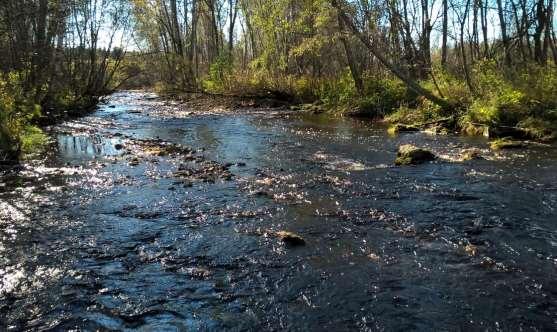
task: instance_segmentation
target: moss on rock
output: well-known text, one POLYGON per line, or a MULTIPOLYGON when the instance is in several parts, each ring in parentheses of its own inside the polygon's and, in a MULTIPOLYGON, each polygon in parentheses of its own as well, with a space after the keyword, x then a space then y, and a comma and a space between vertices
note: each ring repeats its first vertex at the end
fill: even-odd
POLYGON ((395 135, 402 132, 417 132, 421 129, 415 126, 403 124, 396 124, 388 128, 388 133, 392 135, 395 135))
POLYGON ((403 145, 399 147, 399 148, 396 160, 395 161, 395 165, 399 166, 406 165, 414 165, 421 164, 426 162, 435 160, 436 156, 431 152, 427 150, 411 145, 403 145))
POLYGON ((491 142, 490 145, 491 149, 495 150, 514 149, 525 148, 526 146, 525 142, 513 140, 511 139, 505 138, 503 139, 499 139, 491 142))
POLYGON ((480 149, 472 148, 470 149, 466 149, 462 151, 461 158, 462 161, 479 160, 484 159, 482 155, 482 153, 480 149))

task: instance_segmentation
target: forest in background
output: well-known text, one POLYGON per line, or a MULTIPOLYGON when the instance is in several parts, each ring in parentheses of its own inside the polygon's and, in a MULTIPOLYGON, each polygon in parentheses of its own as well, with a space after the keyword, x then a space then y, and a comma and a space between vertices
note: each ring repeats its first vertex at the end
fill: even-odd
POLYGON ((116 87, 118 73, 125 52, 116 45, 123 45, 122 38, 132 25, 128 1, 66 0, 2 0, 0 4, 0 162, 8 163, 16 159, 24 152, 30 151, 46 139, 39 126, 73 115, 76 115, 95 108, 100 99, 116 87))
POLYGON ((524 128, 534 138, 548 140, 555 136, 557 125, 557 41, 553 0, 185 0, 4 0, 0 5, 0 148, 0 160, 12 159, 42 136, 36 124, 92 107, 104 95, 118 88, 148 88, 167 93, 205 92, 232 95, 268 95, 287 99, 293 103, 314 103, 327 110, 379 118, 406 124, 426 123, 450 119, 450 126, 463 132, 480 133, 482 126, 494 125, 524 128))

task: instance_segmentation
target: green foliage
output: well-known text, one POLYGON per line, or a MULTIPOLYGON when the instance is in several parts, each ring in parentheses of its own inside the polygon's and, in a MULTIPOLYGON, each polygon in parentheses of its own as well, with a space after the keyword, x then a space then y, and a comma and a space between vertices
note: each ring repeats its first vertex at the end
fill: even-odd
MULTIPOLYGON (((508 73, 500 69, 494 61, 484 61, 476 64, 472 70, 471 77, 474 92, 469 91, 464 81, 449 73, 439 69, 435 69, 436 84, 430 79, 422 84, 432 91, 439 88, 443 94, 463 107, 461 110, 459 124, 464 131, 482 133, 485 126, 497 125, 516 126, 526 129, 532 137, 540 139, 550 139, 557 131, 557 72, 554 67, 529 64, 520 69, 516 69, 508 73)), ((435 120, 442 115, 434 108, 424 107, 428 104, 421 102, 412 108, 402 107, 388 119, 393 122, 410 123, 417 123, 435 120)))
POLYGON ((557 110, 547 111, 547 115, 543 118, 535 117, 529 117, 524 119, 518 123, 518 127, 523 128, 533 137, 540 140, 554 140, 557 136, 557 110))
POLYGON ((464 122, 478 123, 492 125, 527 126, 531 124, 544 122, 543 128, 550 128, 548 124, 555 120, 551 118, 550 111, 557 106, 557 73, 550 67, 535 65, 529 65, 525 68, 507 76, 492 62, 481 62, 474 68, 473 75, 477 93, 472 102, 464 118, 464 122), (531 119, 525 123, 525 119, 531 119))
POLYGON ((338 78, 329 78, 320 82, 317 94, 317 98, 326 105, 332 108, 344 110, 350 110, 356 107, 361 112, 373 116, 383 116, 391 113, 402 104, 412 101, 412 97, 402 82, 396 78, 386 77, 380 77, 376 75, 368 75, 364 77, 363 90, 361 95, 357 90, 349 68, 346 68, 338 78))
POLYGON ((454 103, 458 105, 468 106, 472 103, 473 97, 468 88, 464 79, 460 78, 456 75, 444 69, 439 65, 434 65, 432 69, 435 80, 432 78, 420 83, 427 89, 431 91, 440 91, 443 96, 449 98, 454 103))
POLYGON ((338 78, 332 78, 320 81, 317 95, 320 101, 329 106, 345 106, 352 103, 357 95, 357 92, 352 78, 349 69, 345 69, 339 76, 338 78))
POLYGON ((211 92, 222 92, 228 90, 232 87, 234 81, 232 78, 233 71, 233 67, 230 56, 224 55, 220 55, 210 67, 208 76, 204 79, 202 83, 205 90, 211 92))
POLYGON ((471 121, 488 124, 493 124, 500 123, 508 125, 515 125, 521 118, 525 116, 528 110, 525 104, 525 94, 520 91, 513 86, 512 82, 505 78, 502 73, 498 70, 493 62, 481 62, 474 69, 474 81, 478 87, 476 88, 478 95, 470 107, 469 116, 471 121))
POLYGON ((22 88, 24 77, 21 73, 16 72, 12 72, 8 74, 0 74, 0 159, 13 159, 17 157, 22 147, 22 138, 25 132, 25 129, 28 123, 40 115, 40 106, 34 104, 25 96, 22 88))
POLYGON ((411 125, 418 125, 432 121, 440 119, 443 117, 442 111, 440 107, 425 99, 421 99, 419 103, 414 107, 409 107, 405 105, 400 106, 396 111, 386 117, 387 122, 394 123, 401 123, 411 125))
POLYGON ((391 113, 403 104, 410 102, 412 98, 408 91, 402 82, 396 78, 386 77, 369 76, 364 79, 364 90, 359 103, 359 108, 363 111, 371 114, 384 116, 391 113))
POLYGON ((30 154, 34 153, 39 152, 43 149, 46 144, 48 140, 47 136, 43 132, 41 129, 35 126, 27 125, 24 129, 20 137, 21 147, 21 151, 25 154, 30 154))
POLYGON ((529 64, 518 73, 515 85, 522 93, 524 93, 528 103, 533 107, 537 107, 542 109, 549 110, 557 108, 557 71, 556 64, 545 66, 534 64, 529 64))

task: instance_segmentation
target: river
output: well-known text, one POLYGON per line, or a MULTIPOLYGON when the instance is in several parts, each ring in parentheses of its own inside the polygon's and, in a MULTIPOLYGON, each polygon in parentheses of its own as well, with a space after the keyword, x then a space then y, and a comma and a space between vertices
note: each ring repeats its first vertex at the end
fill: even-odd
POLYGON ((233 112, 189 110, 149 93, 122 91, 113 95, 91 115, 49 128, 53 144, 40 159, 27 162, 18 173, 0 177, 0 331, 125 330, 156 331, 285 330, 302 331, 321 330, 404 331, 411 330, 552 330, 557 328, 557 153, 555 146, 500 152, 490 152, 486 139, 413 133, 389 136, 384 128, 368 121, 299 114, 288 111, 257 109, 233 112), (397 146, 409 143, 426 147, 441 157, 438 161, 414 167, 394 167, 397 146), (294 246, 283 243, 276 235, 280 231, 291 231, 303 237, 306 245, 294 246), (462 149, 479 147, 486 159, 463 162, 457 160, 462 149))

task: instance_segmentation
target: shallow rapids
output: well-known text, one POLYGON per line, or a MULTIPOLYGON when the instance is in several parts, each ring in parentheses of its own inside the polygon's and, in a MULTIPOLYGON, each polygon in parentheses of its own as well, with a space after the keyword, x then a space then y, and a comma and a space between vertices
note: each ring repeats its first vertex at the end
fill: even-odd
POLYGON ((225 330, 380 330, 553 330, 557 324, 557 148, 547 147, 507 152, 491 152, 485 139, 412 133, 389 137, 384 128, 365 121, 323 117, 273 109, 249 109, 238 111, 185 109, 182 105, 139 92, 118 92, 90 116, 49 128, 52 146, 40 160, 27 162, 19 172, 0 176, 0 330, 140 330, 144 331, 225 330), (443 158, 436 162, 413 167, 393 167, 397 146, 409 143, 428 148, 443 158), (287 246, 272 233, 290 231, 304 238, 305 246, 287 246), (458 162, 459 152, 478 147, 486 159, 458 162))

